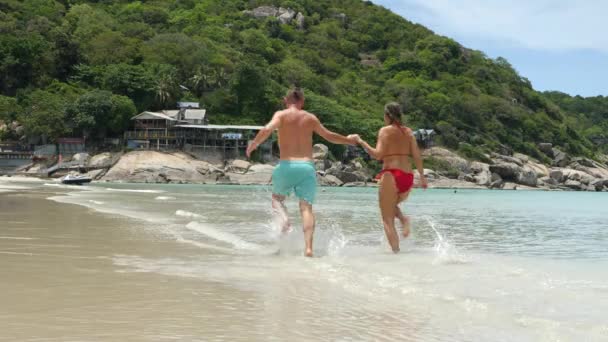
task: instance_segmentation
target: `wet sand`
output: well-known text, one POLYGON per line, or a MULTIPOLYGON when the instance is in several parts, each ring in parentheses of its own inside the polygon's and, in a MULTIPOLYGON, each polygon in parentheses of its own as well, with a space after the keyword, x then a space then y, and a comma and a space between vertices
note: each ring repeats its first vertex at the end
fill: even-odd
POLYGON ((30 341, 36 340, 83 341, 111 340, 115 341, 162 340, 263 340, 264 331, 249 331, 238 328, 248 316, 248 306, 253 311, 260 302, 249 293, 225 285, 184 278, 172 278, 152 273, 124 273, 111 260, 119 255, 135 255, 151 258, 169 255, 179 256, 201 254, 200 249, 192 249, 142 233, 141 222, 100 214, 77 206, 58 204, 44 199, 44 194, 12 194, 0 195, 0 299, 1 340, 30 341), (241 305, 237 311, 230 302, 248 302, 254 305, 241 305))

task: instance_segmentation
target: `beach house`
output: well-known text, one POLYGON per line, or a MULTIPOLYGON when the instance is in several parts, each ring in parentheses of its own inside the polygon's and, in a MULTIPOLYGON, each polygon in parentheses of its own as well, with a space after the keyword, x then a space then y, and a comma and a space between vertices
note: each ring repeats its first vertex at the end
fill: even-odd
MULTIPOLYGON (((128 148, 135 149, 144 149, 168 151, 182 150, 190 153, 200 158, 225 160, 244 157, 248 143, 262 127, 249 125, 210 125, 206 109, 201 109, 198 103, 190 102, 178 102, 178 110, 164 110, 157 112, 144 111, 132 118, 132 129, 126 132, 124 137, 128 148)), ((260 148, 262 160, 272 158, 272 140, 260 148)))

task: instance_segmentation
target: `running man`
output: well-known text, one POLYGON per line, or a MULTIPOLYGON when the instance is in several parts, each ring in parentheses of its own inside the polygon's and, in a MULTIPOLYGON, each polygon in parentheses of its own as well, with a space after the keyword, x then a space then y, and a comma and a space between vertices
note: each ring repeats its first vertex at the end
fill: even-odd
POLYGON ((280 215, 282 231, 287 232, 290 228, 289 218, 284 202, 293 190, 300 201, 299 206, 302 219, 305 242, 305 256, 312 257, 313 253, 313 236, 315 225, 315 218, 312 207, 314 202, 317 190, 317 176, 312 156, 313 144, 313 132, 332 143, 356 145, 359 137, 355 135, 347 137, 330 131, 324 127, 316 116, 303 110, 305 100, 303 92, 299 87, 289 91, 284 99, 286 109, 276 112, 271 120, 258 134, 247 149, 247 158, 261 144, 270 137, 274 130, 278 130, 279 138, 280 160, 272 175, 273 190, 272 201, 272 207, 280 215))

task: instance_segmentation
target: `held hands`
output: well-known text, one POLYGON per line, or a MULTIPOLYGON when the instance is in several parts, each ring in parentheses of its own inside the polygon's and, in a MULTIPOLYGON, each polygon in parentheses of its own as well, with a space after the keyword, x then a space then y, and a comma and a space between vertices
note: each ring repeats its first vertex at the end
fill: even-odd
POLYGON ((362 140, 358 134, 350 134, 352 135, 348 135, 347 138, 348 139, 350 140, 351 145, 355 145, 360 144, 360 143, 362 140))

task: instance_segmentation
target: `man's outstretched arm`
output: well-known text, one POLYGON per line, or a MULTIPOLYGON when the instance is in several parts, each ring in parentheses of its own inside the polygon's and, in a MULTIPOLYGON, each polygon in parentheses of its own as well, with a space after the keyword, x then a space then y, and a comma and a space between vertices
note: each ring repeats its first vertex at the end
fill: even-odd
POLYGON ((247 149, 246 154, 249 159, 253 151, 254 151, 271 136, 274 131, 280 127, 280 117, 278 113, 275 114, 269 123, 264 127, 260 130, 254 139, 250 144, 247 149))
POLYGON ((315 118, 314 128, 314 132, 326 140, 330 142, 335 144, 352 145, 357 145, 357 140, 353 137, 347 137, 331 131, 324 127, 319 120, 315 118))

